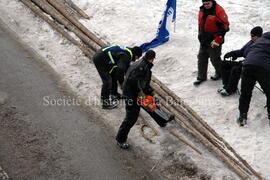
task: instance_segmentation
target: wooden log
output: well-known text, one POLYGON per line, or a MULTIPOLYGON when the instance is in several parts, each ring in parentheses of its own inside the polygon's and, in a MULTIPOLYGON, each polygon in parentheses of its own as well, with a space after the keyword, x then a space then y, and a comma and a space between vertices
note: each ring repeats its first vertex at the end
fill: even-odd
POLYGON ((87 36, 97 44, 98 45, 94 47, 98 47, 94 50, 98 50, 100 47, 101 46, 105 46, 105 43, 100 40, 96 35, 91 32, 73 16, 69 12, 65 4, 63 3, 59 0, 47 0, 47 2, 48 2, 57 10, 67 19, 74 25, 79 29, 87 36))
MULTIPOLYGON (((238 162, 221 148, 218 145, 213 139, 209 138, 209 136, 204 131, 196 129, 199 127, 197 126, 194 131, 189 130, 192 128, 183 128, 185 129, 196 138, 203 142, 202 143, 207 147, 214 151, 218 157, 219 157, 231 167, 237 173, 239 173, 240 170, 242 173, 239 174, 237 175, 241 176, 245 174, 242 172, 242 170, 243 169, 246 170, 246 168, 238 162), (242 169, 241 170, 240 167, 242 168, 242 169)), ((155 85, 156 84, 151 83, 151 86, 154 87, 155 92, 162 97, 170 96, 167 94, 155 85)), ((175 108, 170 108, 170 111, 175 113, 176 117, 180 117, 179 116, 179 111, 174 109, 176 108, 174 107, 175 108)), ((189 122, 182 123, 185 121, 187 121, 184 116, 184 118, 181 119, 180 126, 184 127, 181 125, 184 124, 189 127, 189 122)), ((167 106, 166 102, 164 105, 167 106)), ((180 120, 177 118, 176 118, 176 120, 180 120)), ((163 102, 161 101, 161 103, 165 103, 163 102)), ((174 106, 174 104, 171 105, 174 106)))
MULTIPOLYGON (((215 137, 203 126, 199 123, 192 117, 187 115, 187 113, 186 112, 182 110, 180 106, 176 106, 175 102, 174 104, 173 102, 172 105, 177 112, 181 112, 184 115, 185 119, 190 121, 191 125, 201 134, 211 143, 216 147, 226 156, 237 165, 245 171, 250 174, 251 174, 250 170, 249 169, 234 158, 225 150, 221 147, 219 143, 217 143, 217 141, 215 137)), ((163 90, 156 87, 155 90, 157 93, 163 96, 169 96, 163 90)), ((150 84, 153 86, 154 86, 154 84, 150 84)))
POLYGON ((80 14, 79 14, 73 9, 71 7, 65 0, 60 0, 61 2, 65 4, 68 10, 68 12, 74 16, 80 16, 80 14))
POLYGON ((201 155, 202 155, 202 152, 196 147, 191 143, 189 141, 182 137, 173 130, 169 130, 170 134, 171 134, 184 143, 190 147, 196 152, 201 155))
POLYGON ((70 6, 71 7, 84 18, 89 19, 90 19, 90 16, 89 16, 80 8, 70 0, 66 0, 66 1, 70 6))
POLYGON ((45 0, 30 0, 33 2, 42 9, 53 18, 59 22, 59 23, 64 25, 67 29, 73 32, 86 44, 90 46, 94 51, 100 47, 95 43, 88 37, 83 33, 75 26, 61 14, 45 0))
POLYGON ((241 169, 235 164, 229 158, 219 151, 219 149, 211 143, 202 135, 194 129, 195 130, 192 130, 183 126, 181 121, 183 121, 183 119, 181 120, 177 117, 176 116, 175 120, 181 127, 189 133, 196 139, 200 141, 203 145, 211 151, 215 153, 216 157, 220 158, 220 159, 230 167, 241 179, 249 179, 249 176, 241 169))
POLYGON ((89 49, 83 45, 83 44, 76 40, 71 36, 61 27, 60 26, 45 15, 42 10, 41 10, 36 6, 29 0, 21 0, 21 2, 27 6, 29 8, 41 18, 45 21, 53 28, 58 32, 64 36, 62 37, 64 37, 72 43, 80 48, 85 55, 89 57, 93 56, 94 52, 89 49))
POLYGON ((173 98, 174 98, 177 103, 180 103, 183 108, 185 108, 185 110, 191 114, 199 120, 199 124, 200 123, 213 134, 217 138, 221 140, 221 137, 216 133, 214 129, 213 129, 204 121, 202 119, 195 111, 191 108, 179 97, 172 91, 167 87, 160 81, 154 76, 152 76, 152 81, 159 85, 161 89, 167 93, 173 98))
MULTIPOLYGON (((205 128, 216 138, 220 141, 219 142, 223 143, 226 148, 231 151, 240 162, 249 170, 248 173, 252 172, 258 179, 263 179, 260 174, 253 169, 237 152, 221 137, 217 134, 215 130, 210 127, 205 121, 203 121, 201 117, 180 98, 173 92, 166 87, 163 83, 159 81, 156 77, 152 76, 152 81, 160 86, 160 88, 174 98, 176 102, 181 102, 181 106, 183 106, 187 111, 188 112, 205 128)), ((184 111, 180 111, 183 113, 184 113, 184 111)), ((179 107, 178 105, 178 109, 179 111, 179 107)))

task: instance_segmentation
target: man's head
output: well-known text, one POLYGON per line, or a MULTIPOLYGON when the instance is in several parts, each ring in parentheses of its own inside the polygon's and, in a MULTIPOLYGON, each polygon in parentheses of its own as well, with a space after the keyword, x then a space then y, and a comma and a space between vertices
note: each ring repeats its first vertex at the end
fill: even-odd
POLYGON ((213 1, 215 0, 202 0, 203 5, 205 9, 211 9, 213 6, 213 1))
POLYGON ((140 47, 136 46, 134 46, 131 50, 133 54, 133 56, 132 60, 134 61, 138 59, 142 56, 142 49, 140 47))
POLYGON ((251 37, 251 40, 254 41, 255 41, 262 36, 263 31, 262 27, 258 26, 257 26, 253 28, 250 33, 251 37))
POLYGON ((155 51, 151 50, 149 50, 145 53, 144 57, 146 60, 152 63, 153 63, 154 59, 155 59, 156 55, 155 51))

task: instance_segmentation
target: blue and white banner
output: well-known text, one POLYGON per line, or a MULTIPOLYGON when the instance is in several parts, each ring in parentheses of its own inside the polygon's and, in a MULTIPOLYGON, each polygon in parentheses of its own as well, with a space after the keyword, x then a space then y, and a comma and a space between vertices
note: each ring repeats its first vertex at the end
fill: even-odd
POLYGON ((168 41, 169 40, 170 30, 172 23, 175 22, 176 18, 176 0, 168 0, 166 4, 166 8, 162 16, 162 18, 160 22, 159 21, 159 26, 157 31, 156 36, 151 42, 145 43, 140 46, 144 52, 151 48, 153 48, 162 44, 168 41))

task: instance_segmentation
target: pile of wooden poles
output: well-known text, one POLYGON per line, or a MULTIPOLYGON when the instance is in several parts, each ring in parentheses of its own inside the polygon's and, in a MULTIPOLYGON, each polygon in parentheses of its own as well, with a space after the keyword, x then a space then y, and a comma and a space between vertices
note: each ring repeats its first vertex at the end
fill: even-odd
MULTIPOLYGON (((153 76, 151 84, 160 100, 162 110, 168 113, 174 113, 176 117, 176 121, 183 129, 201 142, 206 147, 229 166, 236 174, 243 179, 263 179, 238 153, 221 137, 193 110, 173 92, 170 90, 161 82, 155 77, 153 76), (167 102, 168 98, 171 99, 170 103, 167 102)), ((89 57, 93 56, 95 51, 96 51, 102 46, 106 45, 106 43, 102 41, 75 18, 70 11, 71 7, 85 18, 89 18, 86 14, 70 1, 56 0, 19 0, 32 10, 36 14, 50 25, 64 37, 75 45, 79 47, 85 55, 89 57), (81 40, 77 40, 70 35, 71 31, 81 40)), ((169 132, 179 139, 182 139, 173 131, 169 132)), ((196 148, 193 149, 200 153, 196 148)))
POLYGON ((260 174, 255 171, 225 140, 220 136, 190 107, 179 97, 161 82, 154 76, 152 79, 151 85, 155 90, 157 97, 160 101, 162 110, 168 113, 174 113, 176 116, 176 122, 187 132, 197 139, 206 147, 224 162, 229 165, 230 168, 243 179, 254 179, 255 177, 261 180, 263 179, 260 174))
MULTIPOLYGON (((98 38, 95 34, 90 31, 74 17, 70 11, 70 7, 66 5, 71 3, 65 3, 60 0, 19 0, 24 4, 32 10, 36 14, 50 25, 72 43, 80 48, 85 55, 89 57, 93 56, 94 52, 102 46, 106 44, 98 38), (77 40, 70 35, 68 31, 72 32, 81 40, 79 41, 77 40), (65 28, 61 27, 64 26, 65 28)), ((72 7, 77 11, 82 12, 79 8, 72 3, 72 7)))

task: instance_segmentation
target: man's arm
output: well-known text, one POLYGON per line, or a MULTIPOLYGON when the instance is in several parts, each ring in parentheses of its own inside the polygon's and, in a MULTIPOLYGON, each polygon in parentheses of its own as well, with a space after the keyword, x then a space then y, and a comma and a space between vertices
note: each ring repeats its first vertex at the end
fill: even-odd
POLYGON ((150 72, 146 72, 144 78, 142 75, 141 78, 138 78, 138 86, 141 91, 145 94, 147 95, 151 95, 153 92, 153 90, 150 85, 151 77, 152 74, 150 70, 150 72))
POLYGON ((217 33, 214 35, 214 39, 211 43, 212 48, 213 47, 216 47, 220 45, 220 44, 224 42, 224 38, 225 34, 229 31, 229 24, 228 17, 226 13, 222 7, 218 5, 216 9, 216 16, 218 19, 218 21, 216 23, 219 29, 217 33))
POLYGON ((117 65, 116 78, 121 85, 124 81, 124 77, 127 70, 129 66, 130 62, 129 57, 127 55, 123 54, 124 55, 121 55, 119 60, 118 61, 117 65))

